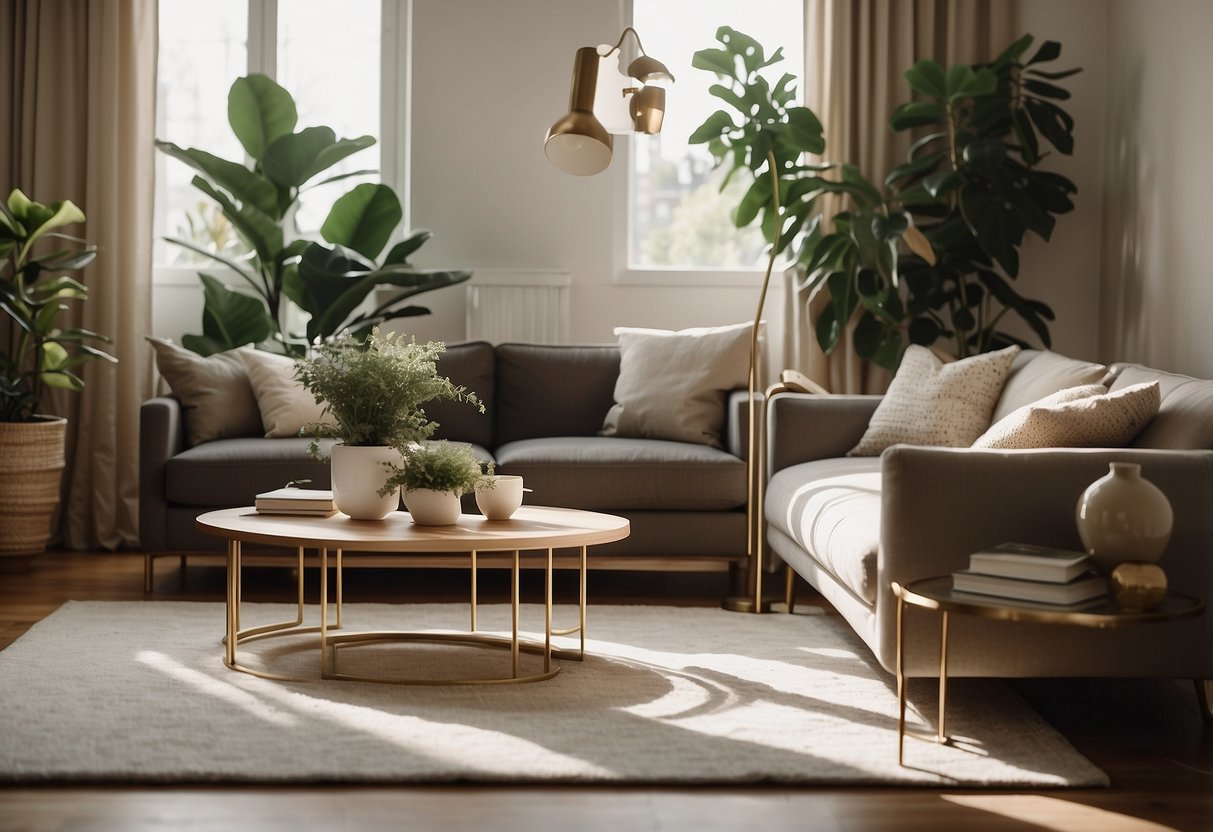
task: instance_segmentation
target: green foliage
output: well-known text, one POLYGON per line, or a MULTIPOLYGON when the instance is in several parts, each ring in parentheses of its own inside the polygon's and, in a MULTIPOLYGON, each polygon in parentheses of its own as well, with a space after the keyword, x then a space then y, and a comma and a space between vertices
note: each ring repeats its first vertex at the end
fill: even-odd
POLYGON ((1046 144, 1064 155, 1073 152, 1073 119, 1055 103, 1070 95, 1054 83, 1080 70, 1046 71, 1036 66, 1059 57, 1060 45, 1046 41, 1028 61, 1022 59, 1033 39, 1026 34, 989 65, 943 67, 932 61, 921 61, 905 74, 916 99, 897 108, 890 119, 892 129, 922 131, 907 159, 878 188, 853 164, 806 165, 801 154, 824 152, 820 123, 808 108, 790 106, 795 78, 785 74, 774 86, 757 71, 780 59, 780 49, 769 60, 754 39, 723 26, 716 34, 724 48, 699 51, 692 65, 713 72, 727 82, 710 90, 732 108, 713 113, 688 141, 707 144, 717 164, 728 167, 726 182, 739 170, 748 174, 749 188, 733 208, 733 222, 740 228, 758 220, 772 249, 768 277, 776 255, 798 242, 796 260, 805 270, 805 286, 811 294, 826 290, 831 300, 814 324, 821 349, 832 351, 854 323, 853 343, 858 356, 895 369, 907 343, 929 344, 948 338, 959 356, 1023 342, 997 328, 1007 311, 1014 311, 1048 346, 1052 311, 1043 303, 1021 297, 1011 286, 1018 272, 1018 250, 1027 231, 1049 240, 1057 215, 1071 211, 1075 185, 1062 175, 1038 169, 1046 144), (827 226, 821 222, 816 200, 827 194, 839 195, 844 205, 827 226))
POLYGON ((446 347, 439 342, 416 343, 392 333, 384 335, 375 330, 365 340, 349 335, 342 335, 320 345, 312 356, 297 363, 295 375, 337 425, 309 425, 308 433, 338 438, 350 446, 392 446, 403 452, 411 445, 432 435, 438 424, 428 420, 422 406, 431 400, 450 399, 467 402, 484 412, 484 407, 473 393, 437 373, 436 361, 446 347))
POLYGON ((401 222, 403 212, 395 191, 383 184, 361 183, 335 201, 320 231, 325 243, 296 238, 293 220, 300 196, 307 188, 373 172, 369 170, 316 179, 336 163, 376 143, 374 137, 338 138, 330 127, 320 126, 297 129, 297 108, 289 93, 269 78, 256 74, 236 79, 228 96, 228 123, 251 159, 248 165, 219 158, 203 150, 157 141, 158 149, 198 171, 191 183, 217 205, 252 253, 238 260, 187 239, 168 240, 222 265, 241 278, 250 294, 237 292, 216 279, 204 280, 203 334, 184 337, 183 344, 204 355, 254 342, 277 352, 302 353, 305 343, 327 339, 347 329, 362 337, 380 323, 402 317, 428 314, 429 309, 405 303, 412 296, 470 279, 470 271, 413 269, 406 257, 431 235, 425 231, 412 232, 381 261, 376 261, 401 222), (289 301, 310 316, 304 333, 287 332, 284 324, 289 301), (399 289, 369 311, 363 309, 369 294, 380 285, 399 289))
POLYGON ((87 287, 63 273, 82 269, 96 257, 96 247, 55 230, 85 220, 84 213, 68 199, 45 205, 29 199, 20 189, 14 189, 0 211, 0 304, 11 322, 5 351, 0 356, 0 422, 28 421, 39 411, 46 387, 81 391, 85 383, 76 371, 79 366, 91 360, 117 361, 113 356, 85 342, 109 342, 109 338, 81 328, 60 328, 59 316, 68 309, 67 302, 87 300, 87 287), (72 245, 45 252, 45 243, 52 240, 66 240, 72 245), (41 243, 42 254, 35 254, 36 244, 41 243))
POLYGON ((380 494, 386 494, 396 487, 402 487, 406 491, 425 489, 443 492, 453 492, 458 495, 470 492, 483 484, 486 478, 470 447, 464 444, 440 440, 415 444, 403 451, 404 463, 403 467, 390 466, 392 473, 380 494))

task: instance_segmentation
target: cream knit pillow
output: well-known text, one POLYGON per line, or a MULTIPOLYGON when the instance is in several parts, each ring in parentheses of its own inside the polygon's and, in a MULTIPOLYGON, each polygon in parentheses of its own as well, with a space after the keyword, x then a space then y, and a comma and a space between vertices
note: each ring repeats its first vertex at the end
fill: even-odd
POLYGON ((904 354, 899 368, 887 392, 873 415, 865 434, 847 456, 875 456, 894 444, 907 444, 952 447, 967 447, 989 427, 992 412, 1012 363, 1020 348, 1015 346, 945 364, 930 349, 912 344, 904 354))
POLYGON ((1159 384, 1155 381, 1134 385, 1110 392, 1104 392, 1102 385, 1088 385, 1060 391, 1039 401, 1020 408, 995 424, 972 444, 976 448, 1125 447, 1150 421, 1159 410, 1160 402, 1159 384))

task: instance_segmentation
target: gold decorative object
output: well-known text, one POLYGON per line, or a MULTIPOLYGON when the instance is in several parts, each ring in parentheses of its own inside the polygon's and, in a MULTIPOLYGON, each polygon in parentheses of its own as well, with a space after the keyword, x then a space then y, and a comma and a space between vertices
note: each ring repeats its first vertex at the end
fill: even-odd
POLYGON ((1165 598, 1168 584, 1165 572, 1153 563, 1127 562, 1119 565, 1111 572, 1110 591, 1117 606, 1125 611, 1145 611, 1155 609, 1165 598))
POLYGON ((571 88, 569 112, 556 121, 546 133, 544 148, 549 161, 563 172, 583 176, 594 175, 607 168, 612 160, 613 141, 611 134, 660 133, 665 109, 665 89, 659 84, 674 81, 674 77, 662 63, 646 55, 637 32, 629 25, 613 46, 581 47, 576 52, 571 88), (629 32, 634 39, 637 57, 628 64, 626 73, 615 66, 622 58, 621 48, 629 32))

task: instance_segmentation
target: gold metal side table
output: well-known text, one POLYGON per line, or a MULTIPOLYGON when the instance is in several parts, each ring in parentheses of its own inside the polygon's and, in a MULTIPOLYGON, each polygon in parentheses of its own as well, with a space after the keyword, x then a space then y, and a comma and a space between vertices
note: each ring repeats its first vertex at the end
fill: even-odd
POLYGON ((1202 600, 1169 590, 1161 605, 1149 611, 1128 611, 1120 609, 1110 596, 1078 609, 953 591, 951 575, 915 580, 904 586, 893 581, 891 588, 897 599, 897 630, 896 671, 899 707, 898 730, 898 764, 903 765, 905 736, 942 744, 951 741, 946 732, 947 661, 949 614, 956 613, 996 620, 1105 628, 1178 620, 1200 616, 1205 606, 1202 600), (904 672, 904 610, 906 604, 937 611, 941 614, 938 717, 935 735, 905 730, 906 680, 904 672))

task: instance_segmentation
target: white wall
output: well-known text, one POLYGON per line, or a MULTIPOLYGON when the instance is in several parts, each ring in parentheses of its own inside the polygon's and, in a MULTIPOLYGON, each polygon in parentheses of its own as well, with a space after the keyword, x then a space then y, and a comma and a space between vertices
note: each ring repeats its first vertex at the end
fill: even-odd
MULTIPOLYGON (((619 152, 608 171, 589 178, 563 174, 547 162, 542 146, 545 129, 567 110, 574 53, 577 47, 615 41, 624 26, 621 4, 602 0, 414 0, 412 224, 432 229, 436 235, 417 256, 418 265, 489 269, 556 270, 571 274, 571 341, 581 343, 613 341, 612 328, 619 325, 672 328, 733 323, 752 319, 759 286, 705 288, 616 285, 614 243, 615 201, 626 182, 619 152)), ((449 291, 422 297, 439 314, 416 320, 418 336, 457 340, 463 333, 462 293, 449 291)), ((778 288, 771 291, 765 316, 774 328, 782 317, 778 288)))
POLYGON ((1213 328, 1208 321, 1213 305, 1213 280, 1210 276, 1209 200, 1213 194, 1213 158, 1210 153, 1210 138, 1213 134, 1213 50, 1213 4, 1205 0, 1116 0, 1110 4, 1107 143, 1104 240, 1105 284, 1101 340, 1101 357, 1137 361, 1163 369, 1213 378, 1213 328))
POLYGON ((1055 155, 1045 166, 1070 178, 1077 186, 1074 211, 1059 218, 1049 243, 1029 234, 1022 252, 1019 286, 1022 295, 1047 302, 1057 315, 1050 328, 1054 350, 1076 358, 1095 359, 1098 352, 1101 276, 1104 132, 1108 64, 1106 0, 1020 0, 1020 32, 1035 35, 1034 49, 1046 39, 1061 43, 1062 55, 1049 69, 1082 67, 1084 71, 1062 82, 1073 97, 1061 104, 1075 119, 1073 156, 1055 155))

